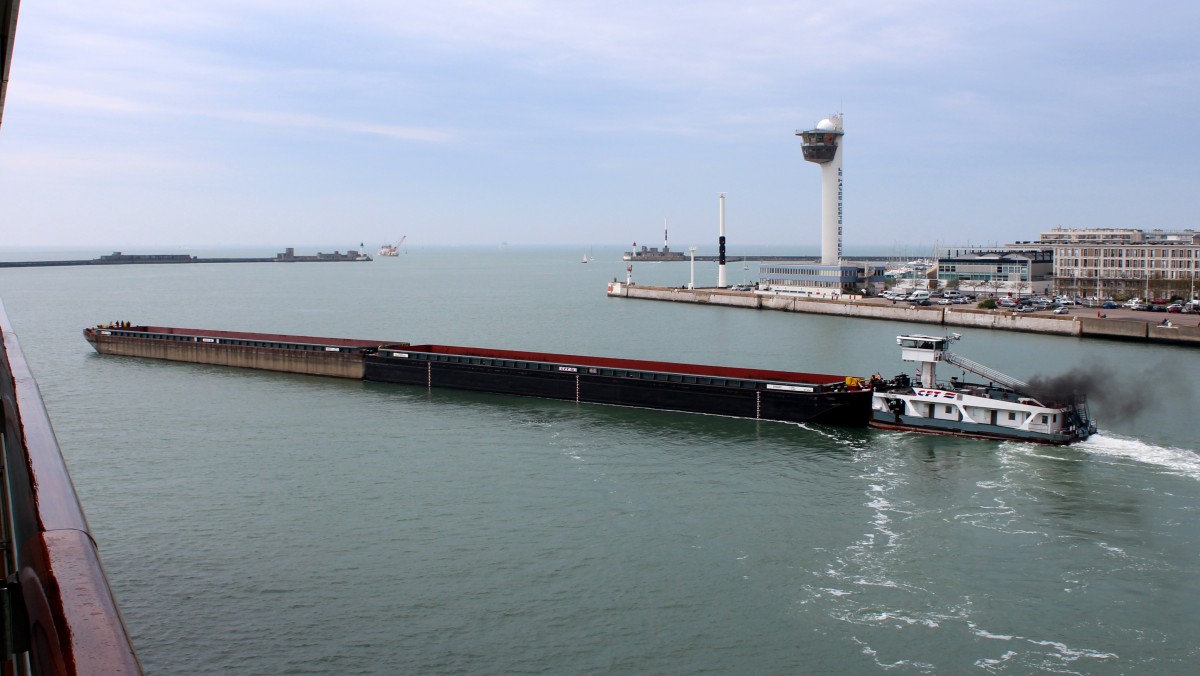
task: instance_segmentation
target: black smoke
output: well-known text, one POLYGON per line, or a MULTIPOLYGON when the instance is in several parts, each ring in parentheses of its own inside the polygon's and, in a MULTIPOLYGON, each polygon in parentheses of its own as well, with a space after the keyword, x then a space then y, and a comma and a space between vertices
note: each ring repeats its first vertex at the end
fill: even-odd
POLYGON ((1079 395, 1086 396, 1094 417, 1099 409, 1105 419, 1116 422, 1135 418, 1144 411, 1159 405, 1163 398, 1172 396, 1181 389, 1174 370, 1165 365, 1144 372, 1134 377, 1120 376, 1100 365, 1092 367, 1078 367, 1070 371, 1053 376, 1031 378, 1024 391, 1045 404, 1066 404, 1079 395))

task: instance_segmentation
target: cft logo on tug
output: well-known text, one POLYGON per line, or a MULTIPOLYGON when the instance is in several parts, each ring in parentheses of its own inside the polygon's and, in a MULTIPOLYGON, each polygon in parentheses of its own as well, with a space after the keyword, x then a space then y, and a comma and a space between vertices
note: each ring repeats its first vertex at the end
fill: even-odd
POLYGON ((931 389, 915 389, 914 392, 917 396, 950 399, 957 399, 958 395, 955 393, 946 391, 931 389))

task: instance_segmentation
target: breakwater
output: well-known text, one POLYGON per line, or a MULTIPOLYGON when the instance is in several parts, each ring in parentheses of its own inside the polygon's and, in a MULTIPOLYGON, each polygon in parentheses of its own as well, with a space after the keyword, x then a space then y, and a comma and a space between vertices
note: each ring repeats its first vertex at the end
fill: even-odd
POLYGON ((32 261, 0 261, 0 268, 33 267, 84 266, 101 265, 164 264, 241 263, 342 262, 363 262, 372 261, 371 257, 356 251, 325 253, 319 252, 314 255, 296 255, 293 248, 288 248, 272 257, 199 257, 186 254, 127 254, 117 252, 91 259, 54 260, 32 261))
POLYGON ((838 300, 806 298, 791 294, 736 291, 715 288, 697 289, 635 285, 613 282, 608 285, 607 294, 611 297, 713 305, 751 309, 831 315, 855 318, 924 323, 948 326, 996 329, 1086 338, 1103 338, 1165 344, 1200 346, 1200 326, 1177 326, 1167 327, 1137 319, 1115 319, 1067 315, 1063 316, 981 309, 965 306, 919 306, 879 304, 848 296, 838 300))

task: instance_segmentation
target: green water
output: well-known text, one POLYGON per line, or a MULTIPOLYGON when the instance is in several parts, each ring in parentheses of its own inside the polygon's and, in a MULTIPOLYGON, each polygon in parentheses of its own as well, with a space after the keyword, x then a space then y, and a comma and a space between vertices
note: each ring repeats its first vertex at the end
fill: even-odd
MULTIPOLYGON (((901 371, 894 335, 935 327, 606 298, 603 284, 626 273, 618 251, 595 250, 592 264, 579 264, 581 251, 424 250, 363 264, 147 266, 0 270, 0 293, 33 368, 139 654, 151 673, 979 673, 1186 674, 1194 670, 1200 601, 1200 461, 1193 420, 1200 360, 1195 350, 967 330, 955 351, 1021 378, 1080 367, 1111 375, 1103 396, 1092 398, 1101 433, 1084 444, 1063 449, 863 430, 847 430, 356 382, 95 355, 79 335, 82 327, 119 319, 161 325, 430 342, 862 375, 901 371)), ((687 263, 639 264, 634 280, 679 285, 689 281, 687 263)), ((715 264, 697 264, 698 284, 716 280, 715 264)))

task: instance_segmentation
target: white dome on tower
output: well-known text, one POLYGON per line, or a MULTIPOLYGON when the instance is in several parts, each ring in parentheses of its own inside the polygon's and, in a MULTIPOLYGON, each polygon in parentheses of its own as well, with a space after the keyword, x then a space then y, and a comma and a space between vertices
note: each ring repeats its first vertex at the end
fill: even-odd
POLYGON ((817 130, 822 131, 836 131, 837 127, 836 123, 832 119, 826 118, 817 123, 817 130))

